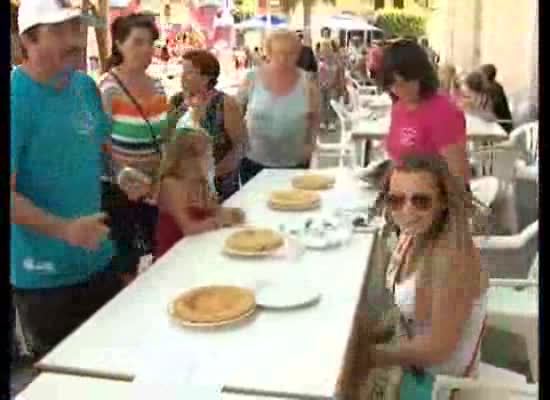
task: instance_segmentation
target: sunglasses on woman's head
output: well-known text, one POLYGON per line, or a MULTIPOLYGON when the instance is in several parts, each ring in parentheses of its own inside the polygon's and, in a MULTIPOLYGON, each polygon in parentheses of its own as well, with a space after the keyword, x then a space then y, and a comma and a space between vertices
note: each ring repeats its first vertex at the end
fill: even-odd
POLYGON ((407 201, 415 208, 420 211, 426 211, 432 208, 433 203, 433 199, 430 195, 422 193, 415 193, 409 196, 402 194, 396 194, 388 193, 385 197, 386 204, 390 207, 392 211, 399 211, 403 208, 407 201))

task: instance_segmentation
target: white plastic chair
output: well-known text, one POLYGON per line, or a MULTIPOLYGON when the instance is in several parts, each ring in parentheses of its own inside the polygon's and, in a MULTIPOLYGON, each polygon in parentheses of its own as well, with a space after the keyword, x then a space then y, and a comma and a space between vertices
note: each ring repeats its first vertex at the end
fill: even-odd
POLYGON ((348 93, 351 107, 350 113, 352 114, 354 118, 368 117, 372 112, 368 107, 356 88, 349 84, 345 86, 348 93))
POLYGON ((505 236, 475 236, 474 241, 479 249, 483 268, 488 272, 491 277, 509 279, 524 279, 528 273, 528 269, 532 262, 538 250, 538 220, 529 225, 518 234, 505 236))
POLYGON ((538 379, 538 271, 539 265, 537 252, 526 279, 490 279, 490 286, 488 312, 488 325, 523 337, 526 343, 531 375, 536 383, 538 379))
POLYGON ((474 168, 476 176, 492 176, 497 178, 499 182, 499 191, 497 197, 498 200, 502 200, 501 212, 497 212, 497 218, 502 225, 508 229, 511 234, 518 232, 518 218, 515 203, 515 184, 516 174, 515 163, 518 158, 520 153, 513 143, 506 143, 498 145, 485 147, 476 149, 471 152, 471 161, 474 168))
POLYGON ((539 124, 537 120, 533 122, 525 123, 514 129, 510 134, 510 141, 515 144, 518 148, 522 149, 524 153, 525 161, 528 165, 537 163, 539 156, 539 145, 538 132, 539 124))
POLYGON ((539 173, 538 169, 539 151, 538 128, 538 121, 523 124, 515 129, 510 134, 510 142, 514 144, 523 153, 521 159, 516 160, 515 167, 517 176, 531 180, 538 181, 538 177, 539 173))
POLYGON ((333 108, 337 115, 340 123, 340 140, 336 143, 323 143, 318 136, 317 139, 316 148, 312 159, 311 168, 319 168, 319 158, 322 157, 338 158, 338 164, 341 168, 345 165, 345 161, 348 160, 350 164, 350 167, 355 169, 358 165, 357 153, 351 136, 350 123, 349 115, 343 104, 332 99, 330 102, 331 107, 333 108))
POLYGON ((346 80, 357 90, 359 95, 377 95, 379 90, 378 91, 378 87, 374 85, 362 84, 358 81, 352 77, 350 71, 346 71, 345 76, 346 80))
MULTIPOLYGON (((510 370, 497 367, 486 363, 479 362, 478 376, 476 378, 468 377, 468 378, 443 375, 436 375, 432 393, 432 399, 439 400, 448 400, 448 395, 452 389, 459 389, 456 394, 454 400, 501 400, 505 399, 509 400, 525 399, 522 397, 506 397, 510 395, 525 392, 528 394, 532 393, 532 385, 528 385, 525 376, 516 372, 510 370)), ((527 400, 532 397, 525 397, 527 400)))
POLYGON ((505 379, 501 379, 497 381, 482 379, 458 378, 447 376, 437 376, 434 385, 432 396, 432 400, 437 400, 440 392, 444 389, 448 390, 457 389, 459 390, 454 400, 517 400, 538 399, 538 384, 516 383, 512 383, 505 379))

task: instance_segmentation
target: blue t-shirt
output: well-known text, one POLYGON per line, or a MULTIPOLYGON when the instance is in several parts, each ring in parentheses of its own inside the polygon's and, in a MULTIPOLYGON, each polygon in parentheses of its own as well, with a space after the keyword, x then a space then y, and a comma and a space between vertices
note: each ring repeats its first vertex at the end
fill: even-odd
MULTIPOLYGON (((108 119, 102 109, 99 92, 93 80, 88 76, 79 72, 73 73, 67 86, 60 90, 32 80, 21 67, 11 72, 11 173, 16 172, 16 191, 38 207, 53 215, 68 219, 100 212, 101 195, 100 178, 102 165, 101 146, 108 138, 110 131, 108 119)), ((22 225, 11 224, 11 283, 18 288, 52 288, 84 282, 94 273, 103 269, 109 264, 113 254, 112 241, 104 240, 95 252, 72 246, 61 240, 40 234, 22 225)))

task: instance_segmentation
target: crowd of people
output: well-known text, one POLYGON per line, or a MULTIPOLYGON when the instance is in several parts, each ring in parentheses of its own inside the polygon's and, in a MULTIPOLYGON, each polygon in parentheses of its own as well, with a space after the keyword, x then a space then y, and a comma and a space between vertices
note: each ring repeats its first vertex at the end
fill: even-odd
MULTIPOLYGON (((22 0, 19 12, 19 30, 24 62, 11 75, 11 155, 12 233, 11 282, 24 333, 36 358, 46 353, 135 278, 141 257, 151 253, 158 258, 183 237, 239 223, 245 218, 241 210, 224 208, 221 204, 264 168, 309 168, 321 125, 332 128, 336 122, 328 102, 345 94, 345 70, 352 66, 336 43, 325 39, 314 51, 292 30, 274 30, 267 35, 263 55, 259 51, 235 98, 216 89, 221 67, 215 56, 205 49, 192 49, 181 55, 181 92, 169 100, 160 81, 147 74, 159 33, 150 15, 134 14, 117 18, 111 26, 112 44, 111 58, 98 83, 75 68, 85 44, 84 26, 76 10, 69 12, 54 1, 43 1, 50 13, 37 13, 35 0, 22 0), (133 179, 120 179, 131 169, 133 179)), ((392 162, 377 204, 399 238, 386 277, 387 288, 394 296, 397 317, 382 321, 360 352, 371 368, 365 379, 367 393, 391 390, 383 388, 396 366, 406 368, 413 365, 431 372, 459 376, 475 374, 479 358, 479 339, 484 327, 487 279, 481 268, 478 249, 474 246, 468 220, 475 203, 469 191, 470 172, 467 161, 465 111, 473 109, 508 121, 509 111, 494 66, 485 66, 460 81, 452 64, 437 69, 436 57, 414 40, 400 40, 389 43, 376 42, 361 62, 366 75, 392 96, 391 123, 385 148, 392 162)))

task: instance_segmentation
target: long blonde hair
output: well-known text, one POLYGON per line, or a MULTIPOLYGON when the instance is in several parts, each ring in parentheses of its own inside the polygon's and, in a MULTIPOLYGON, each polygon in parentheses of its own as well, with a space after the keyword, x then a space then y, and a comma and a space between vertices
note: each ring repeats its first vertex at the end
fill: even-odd
POLYGON ((207 172, 205 167, 207 150, 210 145, 210 139, 204 135, 190 134, 185 135, 177 135, 166 145, 164 157, 161 163, 159 175, 159 182, 166 178, 170 177, 180 180, 189 180, 196 192, 197 198, 192 201, 198 200, 201 206, 212 208, 217 204, 215 193, 212 193, 209 187, 207 172))
MULTIPOLYGON (((439 217, 435 219, 431 229, 416 240, 410 254, 412 260, 424 254, 428 254, 434 243, 445 235, 452 249, 465 256, 465 259, 479 260, 479 253, 473 241, 472 225, 470 223, 471 218, 482 209, 487 208, 475 198, 471 193, 467 191, 461 179, 452 175, 444 158, 439 155, 411 154, 403 156, 398 162, 393 162, 383 180, 382 189, 376 201, 376 205, 379 212, 384 215, 390 230, 397 231, 397 227, 393 221, 390 210, 385 205, 385 200, 389 193, 391 178, 394 171, 419 172, 426 172, 433 176, 439 189, 444 205, 444 209, 439 217)), ((429 274, 434 271, 424 271, 429 274)))

